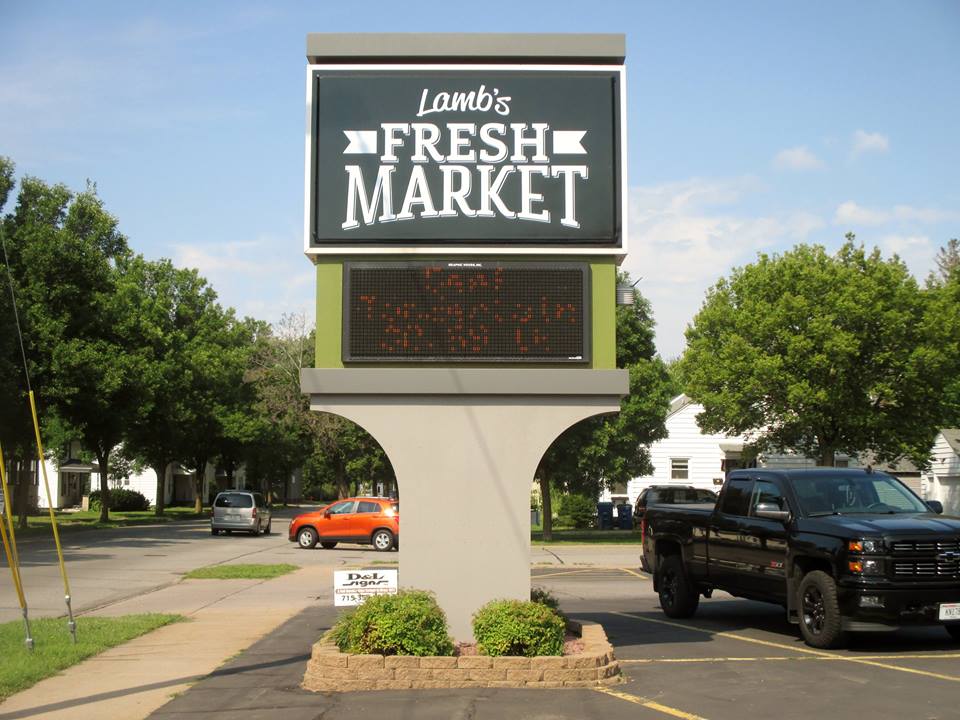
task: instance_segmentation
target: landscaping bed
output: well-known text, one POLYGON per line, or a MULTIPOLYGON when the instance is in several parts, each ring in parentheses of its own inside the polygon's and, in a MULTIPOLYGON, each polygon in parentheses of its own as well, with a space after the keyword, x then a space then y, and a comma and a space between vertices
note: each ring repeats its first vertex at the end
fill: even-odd
POLYGON ((534 688, 593 687, 621 682, 620 665, 601 625, 567 620, 567 630, 580 639, 565 642, 565 655, 526 657, 463 654, 450 656, 368 655, 342 653, 331 637, 327 636, 314 644, 302 684, 303 689, 319 692, 402 689, 490 687, 534 688))

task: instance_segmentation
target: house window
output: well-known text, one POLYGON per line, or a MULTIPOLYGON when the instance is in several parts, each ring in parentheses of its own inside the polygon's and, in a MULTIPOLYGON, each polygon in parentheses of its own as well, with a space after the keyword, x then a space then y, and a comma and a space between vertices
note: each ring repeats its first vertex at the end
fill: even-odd
POLYGON ((671 480, 685 480, 689 478, 689 471, 688 466, 689 460, 686 458, 671 458, 671 480))
POLYGON ((849 468, 849 459, 837 459, 834 463, 834 467, 841 468, 849 468))

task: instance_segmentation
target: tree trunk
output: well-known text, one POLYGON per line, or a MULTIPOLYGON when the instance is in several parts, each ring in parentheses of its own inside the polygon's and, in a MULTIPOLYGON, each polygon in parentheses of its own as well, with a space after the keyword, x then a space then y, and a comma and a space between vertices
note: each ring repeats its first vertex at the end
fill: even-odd
POLYGON ((819 465, 826 467, 833 467, 835 463, 835 449, 831 446, 826 446, 821 444, 820 449, 821 455, 819 465))
POLYGON ((542 504, 542 539, 546 542, 552 541, 552 505, 550 493, 549 479, 544 473, 538 478, 540 487, 542 504))
POLYGON ((350 490, 348 481, 346 477, 345 470, 342 464, 338 464, 335 470, 335 481, 338 495, 338 499, 343 499, 349 496, 350 490))
POLYGON ((282 493, 282 503, 285 508, 288 504, 289 480, 289 475, 285 475, 283 484, 282 493))
POLYGON ((203 487, 205 475, 206 462, 206 458, 198 458, 195 465, 194 482, 195 499, 194 508, 194 512, 199 515, 203 510, 203 487))
POLYGON ((166 469, 168 462, 154 467, 157 478, 157 496, 155 506, 155 516, 163 516, 165 508, 165 489, 166 469))
POLYGON ((29 494, 29 475, 30 471, 24 469, 25 463, 21 461, 16 463, 16 483, 14 497, 10 501, 15 503, 15 507, 18 516, 17 525, 17 529, 24 530, 28 528, 29 494))
POLYGON ((224 467, 225 467, 226 479, 227 485, 226 489, 232 489, 234 486, 234 462, 227 462, 224 467))
POLYGON ((108 461, 109 451, 105 452, 97 451, 97 458, 100 470, 100 487, 101 499, 100 522, 109 522, 110 499, 110 495, 108 479, 108 461))

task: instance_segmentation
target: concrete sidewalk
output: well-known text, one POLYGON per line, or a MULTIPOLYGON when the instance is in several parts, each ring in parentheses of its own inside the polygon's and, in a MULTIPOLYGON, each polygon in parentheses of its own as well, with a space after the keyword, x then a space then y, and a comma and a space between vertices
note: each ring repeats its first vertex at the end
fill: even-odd
MULTIPOLYGON (((91 614, 116 615, 150 612, 180 613, 189 620, 165 627, 107 651, 42 682, 0 704, 0 720, 41 717, 52 720, 132 720, 146 716, 310 605, 331 605, 332 567, 312 566, 269 581, 233 580, 190 580, 116 604, 91 614)), ((77 624, 82 633, 82 616, 77 624)))

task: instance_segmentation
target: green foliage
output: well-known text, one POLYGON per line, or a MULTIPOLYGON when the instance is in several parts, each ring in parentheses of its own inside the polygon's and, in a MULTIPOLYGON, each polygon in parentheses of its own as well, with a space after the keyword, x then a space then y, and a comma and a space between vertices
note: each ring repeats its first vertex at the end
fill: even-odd
POLYGON ((559 602, 555 596, 548 590, 537 587, 531 588, 530 600, 531 602, 543 604, 558 614, 562 616, 559 607, 559 602))
POLYGON ((473 615, 473 631, 481 654, 493 656, 507 655, 528 657, 562 654, 565 631, 565 622, 552 608, 541 602, 506 600, 491 601, 473 615))
POLYGON ((300 566, 284 563, 279 564, 225 564, 202 567, 188 572, 184 577, 188 579, 271 579, 298 570, 300 566))
POLYGON ((452 655, 454 647, 448 633, 445 615, 430 592, 415 590, 402 590, 394 595, 382 595, 371 597, 354 610, 343 613, 330 632, 335 642, 342 652, 361 654, 432 656, 443 656, 452 655))
MULTIPOLYGON (((139 492, 123 488, 110 488, 109 507, 116 511, 145 511, 149 509, 150 505, 149 500, 139 492)), ((91 510, 99 510, 102 506, 101 495, 101 491, 96 490, 90 493, 89 500, 91 510)))
POLYGON ((899 258, 884 260, 877 249, 869 254, 848 235, 847 243, 833 256, 822 247, 801 245, 781 255, 760 255, 756 263, 737 269, 709 290, 703 306, 687 331, 687 348, 680 370, 690 396, 705 407, 697 422, 706 432, 750 435, 758 449, 792 449, 831 465, 836 451, 852 454, 871 449, 882 462, 906 456, 923 466, 936 431, 946 420, 945 389, 960 371, 960 305, 949 289, 921 290, 899 258))
MULTIPOLYGON (((633 307, 616 307, 617 367, 627 369, 629 373, 629 394, 621 402, 619 414, 591 418, 580 422, 565 432, 554 442, 541 460, 536 472, 544 500, 544 535, 547 540, 552 533, 552 498, 551 489, 560 489, 597 497, 603 489, 653 471, 649 453, 649 444, 666 436, 665 420, 674 388, 666 366, 656 352, 654 341, 654 322, 648 301, 637 292, 633 307)), ((618 272, 618 284, 630 284, 629 275, 618 272)))
POLYGON ((145 614, 114 617, 102 617, 84 616, 77 619, 77 644, 73 643, 64 618, 35 618, 31 620, 31 630, 36 645, 32 653, 25 648, 23 622, 18 620, 0 624, 0 682, 0 701, 94 655, 165 625, 183 620, 183 616, 166 614, 145 614))
POLYGON ((569 494, 563 498, 560 511, 560 519, 567 525, 577 529, 584 529, 592 526, 596 515, 596 501, 583 495, 575 494, 569 494))

